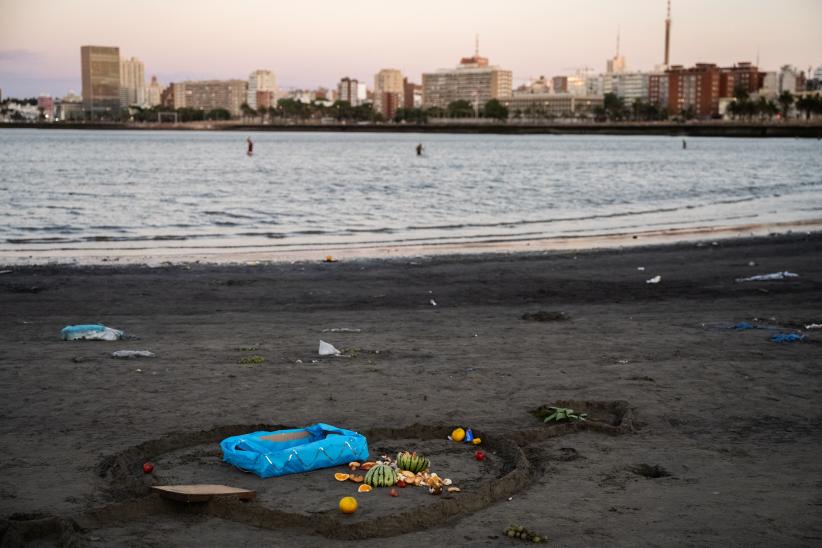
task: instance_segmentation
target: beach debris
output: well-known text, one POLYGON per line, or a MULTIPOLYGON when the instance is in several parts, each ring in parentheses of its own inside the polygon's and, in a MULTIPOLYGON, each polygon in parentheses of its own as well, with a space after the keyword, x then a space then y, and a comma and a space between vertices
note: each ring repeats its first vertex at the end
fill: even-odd
POLYGON ((422 455, 415 452, 405 451, 398 453, 396 461, 398 470, 406 471, 411 474, 415 474, 427 470, 430 465, 429 459, 422 455))
POLYGON ((658 275, 646 280, 646 284, 658 284, 661 280, 662 279, 661 275, 658 275))
POLYGON ((454 429, 449 437, 450 440, 458 442, 462 442, 465 438, 466 433, 463 428, 457 427, 459 428, 454 429))
POLYGON ((473 432, 471 428, 467 428, 466 431, 464 442, 468 443, 472 443, 474 439, 474 437, 473 432))
POLYGON ((757 263, 753 261, 749 261, 747 265, 751 267, 756 266, 757 263))
POLYGON ((107 327, 101 324, 81 324, 79 325, 70 325, 63 328, 61 332, 61 336, 62 340, 97 340, 114 341, 124 338, 124 331, 107 327))
POLYGON ((258 355, 251 355, 249 356, 245 356, 240 359, 238 363, 244 365, 257 365, 261 364, 265 362, 265 357, 258 355))
POLYGON ((483 461, 486 459, 486 455, 484 451, 482 450, 477 450, 474 455, 474 458, 478 461, 483 461))
POLYGON ((808 330, 817 330, 822 329, 822 324, 814 323, 809 324, 805 325, 805 329, 808 330))
POLYGON ((188 503, 195 502, 205 502, 215 497, 226 498, 236 498, 243 501, 250 501, 255 499, 256 495, 256 491, 216 484, 191 484, 189 485, 167 485, 153 486, 150 488, 164 498, 188 503))
POLYGON ((336 356, 341 354, 341 352, 331 344, 321 340, 320 339, 318 352, 320 356, 336 356))
POLYGON ((397 497, 398 495, 397 489, 393 488, 390 491, 390 496, 393 497, 397 497))
POLYGON ((329 263, 337 262, 338 260, 332 256, 331 255, 327 255, 324 260, 324 262, 329 263))
POLYGON ((545 423, 549 422, 576 421, 583 421, 587 420, 587 413, 576 413, 572 408, 552 407, 547 408, 542 418, 545 423))
POLYGON ((733 326, 733 329, 738 330, 748 330, 756 328, 751 323, 743 321, 738 323, 733 326))
POLYGON ((323 334, 328 332, 333 333, 359 333, 363 330, 359 328, 349 328, 343 327, 341 328, 331 328, 323 329, 323 334))
POLYGON ((447 492, 450 493, 456 493, 461 492, 461 489, 459 487, 451 486, 452 487, 447 487, 447 492))
POLYGON ((649 465, 645 463, 630 467, 627 469, 635 474, 648 478, 655 479, 672 476, 673 475, 660 465, 649 465))
POLYGON ((362 464, 356 461, 353 461, 349 463, 348 466, 351 471, 354 471, 360 468, 362 464))
POLYGON ((0 271, 0 275, 3 274, 7 274, 12 272, 12 270, 9 270, 8 269, 0 271))
POLYGON ((736 278, 734 282, 740 283, 744 282, 759 281, 770 281, 783 280, 789 278, 799 277, 798 274, 787 271, 780 272, 776 272, 767 274, 758 275, 742 278, 736 278))
POLYGON ((155 354, 149 351, 145 350, 120 350, 112 353, 111 355, 113 358, 124 359, 147 358, 155 357, 155 354))
POLYGON ((339 508, 342 513, 347 514, 351 514, 355 512, 358 506, 357 500, 353 497, 347 496, 349 497, 343 497, 339 502, 339 508))
POLYGON ((646 267, 640 266, 636 268, 638 269, 636 270, 640 271, 644 271, 646 267))
POLYGON ((431 305, 435 307, 437 306, 437 302, 433 299, 429 299, 431 300, 429 301, 431 305))
POLYGON ((340 481, 346 481, 348 480, 350 476, 349 474, 341 473, 335 473, 334 476, 335 480, 340 481))
POLYGON ((547 540, 544 536, 517 525, 511 525, 503 531, 505 535, 511 538, 516 538, 527 542, 538 543, 542 543, 547 540))
POLYGON ((790 342, 794 342, 803 341, 806 337, 805 335, 797 332, 793 332, 791 333, 778 333, 771 336, 771 341, 777 343, 790 342))
POLYGON ((479 437, 475 437, 472 441, 471 443, 474 445, 479 445, 482 443, 482 439, 479 437))
POLYGON ((357 491, 361 493, 365 493, 370 492, 374 489, 369 485, 364 483, 360 485, 359 484, 357 491))
POLYGON ((150 462, 147 462, 142 465, 143 472, 146 474, 151 474, 154 470, 154 464, 150 462))
POLYGON ((365 484, 374 487, 389 487, 395 485, 398 478, 396 470, 387 464, 377 464, 368 471, 365 477, 365 484))
POLYGON ((539 322, 560 321, 566 321, 570 319, 568 315, 563 312, 557 311, 545 311, 541 310, 533 313, 526 313, 521 316, 522 320, 539 322))

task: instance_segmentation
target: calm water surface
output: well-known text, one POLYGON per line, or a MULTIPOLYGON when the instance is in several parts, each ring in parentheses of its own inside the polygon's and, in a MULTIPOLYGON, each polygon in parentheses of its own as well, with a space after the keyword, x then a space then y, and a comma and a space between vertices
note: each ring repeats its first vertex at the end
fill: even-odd
POLYGON ((295 249, 315 246, 463 242, 626 233, 647 230, 822 219, 822 143, 816 140, 774 139, 688 138, 688 150, 681 150, 682 138, 664 137, 440 135, 112 131, 0 130, 0 252, 56 251, 179 248, 295 249), (255 140, 255 156, 245 155, 245 137, 255 140), (417 157, 413 150, 419 141, 427 148, 424 157, 417 157))

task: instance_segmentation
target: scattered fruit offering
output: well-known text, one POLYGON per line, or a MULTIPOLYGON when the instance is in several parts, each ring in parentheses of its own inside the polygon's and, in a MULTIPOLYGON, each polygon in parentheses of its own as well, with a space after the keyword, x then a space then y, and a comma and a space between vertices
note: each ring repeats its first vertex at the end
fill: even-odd
POLYGON ((353 461, 348 464, 349 468, 353 471, 361 467, 361 465, 359 462, 353 461))
POLYGON ((474 438, 472 442, 474 445, 478 445, 481 444, 481 438, 477 437, 475 438, 474 438))
POLYGON ((398 479, 396 471, 388 465, 384 464, 378 464, 370 469, 365 476, 365 483, 374 487, 389 487, 394 485, 398 479))
POLYGON ((366 484, 360 484, 358 488, 358 492, 362 493, 366 493, 372 491, 372 487, 370 485, 366 484))
POLYGON ((399 496, 398 495, 398 493, 396 489, 392 488, 390 492, 390 496, 395 497, 399 496))
POLYGON ((404 480, 398 480, 396 484, 398 488, 405 488, 407 484, 406 483, 404 480))
POLYGON ((335 473, 334 478, 338 481, 346 481, 348 480, 350 476, 349 474, 341 473, 335 473))
POLYGON ((362 464, 359 468, 360 470, 367 471, 371 469, 376 463, 374 462, 369 461, 362 464))
POLYGON ((154 468, 154 466, 151 462, 147 462, 143 464, 143 470, 145 474, 149 474, 153 472, 154 468))
POLYGON ((451 435, 451 439, 454 441, 458 442, 462 442, 465 438, 466 433, 464 429, 460 428, 457 428, 452 431, 451 435))
POLYGON ((486 457, 485 453, 481 450, 477 450, 474 455, 476 460, 479 461, 484 461, 486 457))
POLYGON ((349 478, 350 481, 357 483, 362 483, 364 480, 364 476, 360 475, 351 475, 349 478))
POLYGON ((461 491, 460 488, 451 486, 453 487, 448 487, 447 490, 450 493, 459 492, 461 491))
POLYGON ((398 453, 396 461, 397 467, 401 470, 416 473, 421 472, 429 468, 430 463, 429 460, 422 455, 417 455, 417 452, 412 453, 406 451, 398 453))
POLYGON ((358 505, 357 500, 353 497, 348 496, 341 499, 339 503, 339 507, 340 511, 346 514, 351 514, 355 512, 358 505))

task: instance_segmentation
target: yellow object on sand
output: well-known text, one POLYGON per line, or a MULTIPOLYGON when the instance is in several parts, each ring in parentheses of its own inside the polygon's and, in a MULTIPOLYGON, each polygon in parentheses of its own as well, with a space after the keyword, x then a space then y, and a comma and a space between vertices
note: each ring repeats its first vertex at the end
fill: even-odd
POLYGON ((335 473, 334 478, 338 481, 344 481, 348 480, 350 476, 349 474, 341 473, 335 473))
POLYGON ((358 505, 357 500, 353 497, 348 496, 341 499, 339 503, 339 507, 340 511, 346 514, 351 514, 355 512, 358 505))
POLYGON ((474 438, 472 442, 474 445, 478 445, 481 444, 481 438, 477 437, 478 438, 474 438))
POLYGON ((370 485, 366 484, 360 484, 358 488, 358 492, 363 493, 370 492, 372 491, 372 487, 370 485))
POLYGON ((461 428, 457 428, 451 432, 451 439, 454 441, 458 442, 462 442, 464 439, 466 434, 464 429, 461 428))

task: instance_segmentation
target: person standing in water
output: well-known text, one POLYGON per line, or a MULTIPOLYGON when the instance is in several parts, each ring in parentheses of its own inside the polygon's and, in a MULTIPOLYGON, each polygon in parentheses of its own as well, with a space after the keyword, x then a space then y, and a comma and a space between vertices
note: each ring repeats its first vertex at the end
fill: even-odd
POLYGON ((254 145, 252 141, 249 136, 249 138, 247 138, 247 155, 249 156, 253 155, 253 147, 254 145))
POLYGON ((683 150, 687 149, 687 143, 683 138, 682 145, 683 150))
POLYGON ((416 152, 417 156, 422 156, 423 150, 423 146, 420 142, 416 147, 416 152))

